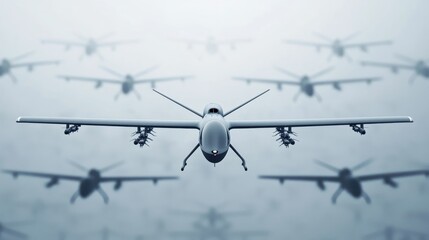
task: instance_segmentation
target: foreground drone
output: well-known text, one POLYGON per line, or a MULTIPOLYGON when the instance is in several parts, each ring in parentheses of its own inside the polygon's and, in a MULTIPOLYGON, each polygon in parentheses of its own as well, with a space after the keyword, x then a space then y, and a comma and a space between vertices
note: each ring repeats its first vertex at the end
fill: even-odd
POLYGON ((234 77, 234 79, 244 81, 249 84, 252 82, 272 84, 277 85, 277 87, 280 91, 282 89, 283 85, 287 85, 299 87, 299 92, 293 97, 295 102, 301 94, 302 92, 309 97, 315 96, 321 102, 321 98, 315 90, 315 86, 327 86, 332 85, 336 90, 340 91, 343 84, 358 83, 366 83, 370 84, 374 81, 380 80, 380 78, 373 77, 367 78, 354 78, 332 79, 329 80, 311 81, 331 71, 332 68, 325 69, 317 73, 310 75, 303 75, 301 76, 297 74, 289 72, 289 71, 278 67, 278 70, 292 78, 294 78, 293 80, 275 79, 254 78, 246 77, 234 77))
POLYGON ((3 59, 0 64, 0 77, 6 75, 8 75, 15 84, 17 82, 17 78, 15 77, 11 71, 12 69, 19 68, 26 68, 29 70, 27 71, 32 71, 36 66, 47 65, 54 65, 59 64, 59 61, 42 61, 15 63, 15 62, 25 58, 32 54, 31 53, 27 53, 20 56, 10 59, 3 59))
POLYGON ((214 164, 221 162, 225 157, 230 148, 234 151, 241 160, 244 168, 247 172, 246 162, 231 143, 230 130, 238 129, 270 128, 276 130, 282 145, 288 146, 295 144, 295 140, 291 137, 294 133, 292 129, 302 127, 331 126, 342 125, 350 127, 353 131, 363 135, 366 133, 364 126, 368 124, 403 123, 409 123, 414 121, 409 117, 385 117, 351 118, 313 119, 306 119, 290 120, 286 119, 278 120, 228 120, 224 118, 265 93, 269 90, 262 93, 229 111, 224 112, 221 106, 217 104, 211 103, 206 106, 202 114, 178 102, 155 90, 156 92, 201 118, 198 120, 147 120, 115 119, 97 119, 63 118, 27 117, 18 117, 17 123, 61 124, 66 126, 65 134, 76 132, 84 125, 97 126, 124 127, 131 127, 137 129, 136 133, 137 137, 133 139, 135 145, 145 146, 149 140, 154 128, 199 129, 199 135, 198 142, 186 158, 181 169, 183 171, 190 156, 200 147, 205 158, 210 162, 214 164))
POLYGON ((71 164, 80 170, 88 172, 88 176, 77 176, 57 174, 43 173, 22 171, 10 170, 6 170, 3 172, 11 174, 16 178, 21 175, 26 176, 34 177, 47 178, 51 180, 46 184, 47 189, 48 188, 58 185, 60 180, 72 181, 76 181, 80 183, 79 188, 72 196, 70 200, 72 204, 75 202, 78 197, 80 197, 84 199, 93 194, 91 193, 97 192, 100 194, 106 204, 107 204, 109 199, 107 195, 99 184, 111 182, 115 183, 114 190, 119 190, 122 186, 122 182, 135 181, 152 181, 155 185, 158 181, 165 180, 172 180, 179 179, 176 177, 160 177, 156 176, 146 177, 101 177, 102 173, 112 169, 123 163, 121 162, 106 167, 99 170, 97 169, 88 169, 76 163, 71 164))
POLYGON ((177 76, 169 77, 147 78, 140 78, 141 76, 146 74, 155 69, 155 67, 149 68, 135 74, 121 74, 115 71, 108 68, 103 67, 102 69, 113 75, 118 78, 114 79, 110 78, 84 77, 67 75, 58 76, 68 81, 71 80, 83 81, 96 83, 96 88, 100 88, 104 84, 109 84, 120 85, 121 89, 119 93, 114 97, 116 101, 122 93, 126 95, 133 91, 137 98, 140 99, 140 95, 135 88, 135 84, 151 84, 151 87, 154 88, 156 83, 168 81, 179 80, 183 80, 191 78, 191 76, 177 76))
POLYGON ((332 197, 332 202, 335 204, 340 194, 345 190, 352 196, 355 198, 363 197, 368 204, 371 202, 370 197, 364 191, 360 182, 379 180, 383 180, 384 183, 394 188, 395 188, 399 185, 393 181, 393 178, 406 177, 420 175, 424 175, 429 176, 429 170, 425 170, 409 171, 388 173, 354 176, 352 172, 367 166, 372 160, 368 160, 351 168, 347 168, 339 169, 323 162, 317 161, 318 164, 328 169, 338 173, 338 176, 292 176, 286 175, 278 176, 270 175, 260 176, 261 179, 278 180, 282 184, 286 181, 311 181, 316 182, 318 187, 322 190, 325 190, 324 182, 333 182, 341 184, 332 197))

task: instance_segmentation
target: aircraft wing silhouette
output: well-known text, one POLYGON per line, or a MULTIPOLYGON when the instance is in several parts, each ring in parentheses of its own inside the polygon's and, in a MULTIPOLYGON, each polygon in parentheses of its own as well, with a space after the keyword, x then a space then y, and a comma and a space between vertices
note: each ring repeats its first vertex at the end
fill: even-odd
POLYGON ((311 46, 319 48, 332 48, 332 44, 324 43, 309 42, 305 41, 295 40, 285 40, 284 42, 289 44, 298 45, 311 46))
POLYGON ((380 180, 380 179, 385 180, 389 180, 393 178, 406 177, 421 175, 425 175, 425 176, 429 177, 429 170, 417 170, 415 171, 408 171, 398 172, 386 173, 378 174, 364 175, 356 177, 357 179, 361 181, 365 181, 380 180))
POLYGON ((360 63, 364 66, 370 66, 379 67, 390 68, 395 71, 395 70, 400 69, 406 69, 413 70, 415 67, 411 65, 399 64, 386 63, 380 62, 367 61, 363 61, 360 63))
POLYGON ((336 85, 341 84, 358 83, 365 82, 369 84, 370 83, 381 80, 381 78, 373 77, 371 78, 363 78, 345 79, 341 79, 327 80, 323 80, 315 82, 312 82, 312 85, 316 86, 319 85, 328 85, 332 84, 336 85))
POLYGON ((103 182, 117 182, 136 181, 152 181, 155 183, 159 181, 166 180, 176 180, 179 178, 177 177, 173 177, 167 176, 161 177, 163 176, 149 176, 147 177, 101 177, 100 181, 103 182))
POLYGON ((64 79, 68 81, 71 80, 83 81, 101 83, 118 84, 122 84, 123 82, 122 80, 116 79, 111 79, 97 78, 85 77, 66 75, 61 75, 57 77, 64 79))
POLYGON ((35 62, 31 62, 21 63, 12 64, 11 66, 12 68, 29 67, 27 68, 31 69, 36 66, 47 65, 56 65, 60 63, 60 61, 39 61, 35 62))
POLYGON ((279 175, 263 175, 258 177, 261 179, 273 180, 277 180, 281 183, 282 183, 287 180, 290 181, 305 181, 324 182, 338 182, 340 181, 339 177, 335 176, 297 176, 279 175))
POLYGON ((32 177, 48 178, 53 179, 57 179, 75 181, 80 181, 85 178, 81 176, 66 175, 58 174, 43 173, 35 172, 22 171, 8 170, 4 170, 3 172, 13 175, 15 177, 19 177, 20 175, 32 177))
POLYGON ((193 76, 173 76, 171 77, 165 77, 155 78, 139 79, 134 81, 135 84, 148 83, 154 84, 155 83, 168 81, 183 80, 193 78, 193 76))
POLYGON ((272 79, 254 78, 238 77, 234 77, 233 79, 241 81, 244 81, 248 83, 254 82, 281 85, 285 84, 286 85, 292 85, 299 86, 300 84, 298 81, 294 80, 290 80, 272 79))
POLYGON ((367 47, 376 46, 387 45, 391 45, 392 43, 392 41, 377 41, 373 42, 360 43, 346 44, 341 45, 345 48, 359 48, 366 49, 367 47))
POLYGON ((23 239, 27 239, 29 237, 25 234, 15 230, 8 227, 2 226, 1 232, 13 236, 17 238, 23 239))
POLYGON ((404 116, 397 117, 379 117, 357 118, 337 118, 315 119, 277 120, 234 120, 228 121, 230 126, 228 127, 231 129, 259 128, 265 128, 288 127, 305 127, 328 126, 333 126, 344 125, 348 126, 368 124, 377 124, 400 123, 409 123, 414 121, 410 117, 404 116))
POLYGON ((137 43, 140 41, 138 40, 124 40, 120 41, 116 41, 100 43, 97 44, 97 47, 113 47, 118 45, 122 45, 129 44, 137 43))
POLYGON ((200 121, 184 121, 178 120, 174 121, 162 120, 142 120, 120 119, 93 119, 71 118, 56 118, 22 117, 17 118, 17 123, 32 123, 49 124, 78 125, 101 126, 124 127, 142 127, 165 128, 172 128, 195 129, 199 129, 200 121))
POLYGON ((42 40, 42 43, 47 44, 53 44, 69 46, 71 47, 72 46, 77 46, 82 47, 86 46, 86 44, 81 42, 64 41, 62 40, 42 40))

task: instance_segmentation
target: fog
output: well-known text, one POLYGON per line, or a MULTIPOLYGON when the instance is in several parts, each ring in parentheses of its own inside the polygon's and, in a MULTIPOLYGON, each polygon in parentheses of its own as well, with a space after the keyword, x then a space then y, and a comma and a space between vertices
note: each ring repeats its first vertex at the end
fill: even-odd
POLYGON ((372 205, 343 193, 334 206, 330 198, 339 185, 326 183, 327 189, 320 192, 315 183, 264 181, 257 178, 264 174, 309 175, 330 175, 335 173, 314 164, 316 158, 340 168, 353 166, 367 159, 375 159, 372 164, 356 173, 362 174, 420 169, 429 166, 427 140, 429 113, 426 106, 428 81, 421 77, 409 85, 410 70, 393 74, 389 69, 362 67, 359 62, 363 60, 400 63, 394 54, 402 54, 415 59, 429 59, 427 12, 429 2, 424 0, 394 1, 384 0, 370 1, 312 0, 296 1, 224 0, 94 1, 2 0, 0 10, 1 58, 11 58, 34 50, 32 55, 21 61, 60 60, 60 65, 36 67, 31 73, 24 68, 11 70, 19 81, 15 84, 6 76, 0 77, 0 149, 0 168, 51 173, 86 175, 67 162, 74 161, 88 168, 101 168, 116 162, 125 161, 124 165, 106 173, 105 176, 180 176, 179 181, 125 183, 120 191, 114 191, 112 182, 101 185, 111 199, 106 206, 97 193, 87 199, 79 199, 71 206, 69 199, 78 187, 78 183, 65 181, 50 189, 43 187, 49 179, 22 177, 15 180, 9 175, 0 174, 0 222, 29 221, 12 227, 28 235, 30 239, 58 239, 64 234, 70 239, 101 239, 104 227, 112 231, 111 239, 135 239, 139 236, 163 239, 182 239, 167 233, 171 231, 191 231, 197 218, 171 214, 176 210, 205 211, 211 206, 226 211, 246 210, 251 212, 250 216, 229 218, 232 230, 259 230, 269 232, 265 239, 360 239, 367 234, 392 226, 428 234, 427 223, 429 192, 429 180, 422 176, 398 179, 399 188, 393 189, 379 181, 362 183, 372 200, 372 205), (160 66, 144 77, 192 75, 192 80, 157 83, 156 89, 200 112, 208 102, 219 103, 226 112, 267 89, 271 89, 268 93, 230 115, 228 119, 238 120, 389 116, 404 115, 414 117, 414 124, 371 125, 365 137, 355 133, 348 126, 304 128, 297 129, 299 143, 289 148, 279 147, 272 129, 231 130, 231 141, 247 161, 248 171, 243 170, 240 160, 231 150, 223 161, 215 166, 207 161, 199 150, 191 157, 184 172, 179 171, 183 160, 198 141, 198 131, 192 130, 158 129, 150 147, 136 147, 130 141, 133 128, 84 127, 69 136, 63 135, 64 125, 15 124, 17 116, 71 117, 178 120, 194 120, 198 117, 152 91, 150 84, 136 85, 141 101, 134 94, 122 95, 115 101, 120 86, 105 84, 96 90, 93 83, 60 80, 57 76, 66 74, 91 77, 113 78, 99 67, 108 67, 124 74, 137 72, 152 66, 160 66), (322 101, 302 95, 295 103, 293 98, 299 88, 287 85, 279 92, 275 84, 247 84, 231 79, 236 76, 282 79, 290 79, 274 68, 281 67, 300 74, 311 74, 332 66, 334 70, 320 79, 367 77, 382 77, 382 82, 344 85, 341 92, 329 86, 315 88, 322 101), (284 44, 283 40, 294 39, 320 42, 314 33, 320 33, 333 38, 342 38, 359 33, 351 42, 393 41, 392 45, 369 48, 366 53, 355 48, 348 51, 351 61, 335 57, 328 61, 330 50, 284 44), (96 38, 113 32, 109 40, 139 39, 138 43, 117 46, 113 52, 110 48, 99 49, 100 56, 84 56, 83 49, 40 43, 44 39, 80 40, 75 35, 96 38), (247 39, 251 41, 235 44, 235 48, 220 45, 217 53, 209 53, 203 45, 189 45, 185 39, 203 41, 211 37, 217 40, 247 39))

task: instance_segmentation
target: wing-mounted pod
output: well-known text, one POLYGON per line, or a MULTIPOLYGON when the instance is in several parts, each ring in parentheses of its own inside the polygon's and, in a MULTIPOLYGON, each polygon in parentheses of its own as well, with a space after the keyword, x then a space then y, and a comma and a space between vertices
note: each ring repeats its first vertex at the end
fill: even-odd
POLYGON ((288 127, 287 131, 284 127, 277 127, 274 133, 276 134, 273 136, 277 136, 279 137, 275 140, 279 142, 280 142, 280 146, 284 145, 286 148, 290 146, 288 145, 295 145, 295 144, 297 140, 292 138, 291 135, 297 136, 295 135, 297 134, 293 132, 291 127, 288 127))
POLYGON ((350 125, 350 126, 354 132, 360 133, 361 135, 365 135, 366 133, 366 131, 364 127, 364 124, 360 124, 359 126, 355 124, 354 124, 350 125))
POLYGON ((69 135, 70 134, 78 131, 81 126, 82 125, 75 124, 74 123, 71 127, 70 124, 66 124, 66 128, 64 132, 65 135, 69 135))
POLYGON ((48 182, 47 182, 45 186, 47 187, 45 188, 50 188, 54 186, 59 184, 59 179, 54 177, 55 178, 53 178, 48 182))
POLYGON ((153 140, 150 136, 150 135, 155 136, 154 133, 153 127, 144 127, 142 130, 142 127, 138 127, 136 132, 132 134, 134 135, 132 136, 137 136, 137 137, 133 139, 133 141, 134 145, 138 145, 141 147, 146 146, 144 145, 149 146, 148 142, 153 141, 153 140))
POLYGON ((393 188, 397 188, 398 187, 398 183, 394 181, 393 180, 392 178, 388 177, 387 177, 383 179, 383 182, 387 185, 393 188))

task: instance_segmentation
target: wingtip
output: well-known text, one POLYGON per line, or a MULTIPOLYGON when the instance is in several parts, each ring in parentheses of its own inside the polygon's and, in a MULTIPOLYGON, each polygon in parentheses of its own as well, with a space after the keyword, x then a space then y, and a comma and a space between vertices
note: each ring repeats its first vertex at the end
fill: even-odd
POLYGON ((21 122, 21 118, 23 117, 18 117, 16 121, 16 123, 17 123, 21 122))
POLYGON ((410 123, 413 123, 414 121, 412 117, 408 117, 410 123))

